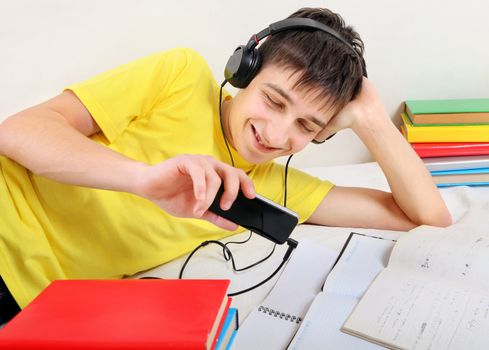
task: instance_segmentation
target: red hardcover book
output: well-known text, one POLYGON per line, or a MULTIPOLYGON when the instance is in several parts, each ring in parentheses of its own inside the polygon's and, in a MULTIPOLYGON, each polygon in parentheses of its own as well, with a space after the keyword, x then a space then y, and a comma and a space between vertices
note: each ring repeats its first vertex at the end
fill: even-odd
POLYGON ((226 296, 230 280, 170 280, 146 279, 144 280, 66 280, 53 282, 36 298, 4 327, 0 332, 0 349, 36 349, 43 350, 74 349, 116 349, 120 350, 137 349, 213 349, 219 333, 219 328, 232 300, 226 296))
POLYGON ((480 155, 489 155, 489 143, 478 143, 474 142, 472 143, 411 143, 412 146, 416 153, 422 158, 434 157, 457 156, 480 155))

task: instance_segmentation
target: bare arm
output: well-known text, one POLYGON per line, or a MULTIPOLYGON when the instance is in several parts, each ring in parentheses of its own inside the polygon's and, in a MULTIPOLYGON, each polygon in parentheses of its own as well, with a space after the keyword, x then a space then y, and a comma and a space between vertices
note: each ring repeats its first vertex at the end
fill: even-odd
POLYGON ((447 226, 451 224, 451 218, 438 190, 434 184, 429 173, 421 161, 391 121, 383 106, 377 93, 371 82, 364 78, 361 91, 358 97, 347 105, 330 123, 328 132, 339 130, 347 127, 351 128, 367 147, 384 172, 390 187, 391 193, 379 191, 354 188, 335 188, 323 201, 309 221, 313 223, 338 226, 383 228, 404 230, 423 224, 438 226, 447 226))
POLYGON ((8 118, 0 126, 0 153, 16 161, 38 175, 44 176, 65 183, 119 191, 135 192, 135 180, 138 170, 144 166, 92 141, 86 137, 101 131, 86 108, 73 93, 67 91, 43 103, 27 109, 8 118))
POLYGON ((409 219, 396 203, 391 193, 386 192, 373 189, 364 188, 344 187, 337 186, 332 189, 322 202, 308 221, 308 223, 340 227, 356 227, 406 231, 418 226, 409 219))
POLYGON ((87 137, 101 130, 83 104, 73 93, 66 91, 52 99, 23 111, 10 117, 0 124, 0 154, 14 160, 34 173, 63 183, 132 193, 151 200, 172 215, 183 217, 196 217, 204 219, 226 229, 235 229, 236 225, 207 211, 222 181, 226 188, 221 203, 234 201, 240 187, 249 198, 254 197, 254 186, 245 173, 207 156, 182 155, 152 166, 131 159, 91 140, 87 137))

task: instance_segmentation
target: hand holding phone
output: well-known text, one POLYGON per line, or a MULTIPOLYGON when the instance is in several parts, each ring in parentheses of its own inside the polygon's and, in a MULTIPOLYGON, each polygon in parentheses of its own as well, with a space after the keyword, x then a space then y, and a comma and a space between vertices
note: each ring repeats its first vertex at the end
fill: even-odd
POLYGON ((236 199, 230 209, 224 210, 220 208, 220 200, 225 188, 221 185, 212 204, 209 208, 210 211, 254 232, 259 234, 278 244, 284 244, 298 223, 298 214, 264 197, 257 194, 254 199, 250 199, 244 196, 240 190, 236 199))

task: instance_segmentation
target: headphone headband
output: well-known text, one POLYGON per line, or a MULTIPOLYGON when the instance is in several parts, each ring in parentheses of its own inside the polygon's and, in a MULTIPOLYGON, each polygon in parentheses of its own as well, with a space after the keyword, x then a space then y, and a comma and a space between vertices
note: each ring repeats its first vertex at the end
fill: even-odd
POLYGON ((259 43, 262 40, 266 37, 283 31, 298 29, 309 29, 322 31, 329 34, 342 42, 353 50, 358 56, 358 54, 353 48, 351 44, 347 41, 336 31, 330 27, 318 21, 308 18, 292 17, 294 18, 288 18, 273 23, 255 35, 251 38, 246 46, 248 50, 253 50, 259 43))
POLYGON ((245 88, 251 81, 257 73, 261 65, 262 59, 260 54, 256 47, 266 37, 286 30, 303 29, 318 30, 328 34, 346 45, 359 60, 362 67, 363 76, 367 76, 366 67, 363 59, 358 52, 354 49, 353 45, 341 36, 337 31, 326 25, 318 21, 308 18, 295 17, 282 20, 271 24, 266 28, 251 37, 247 44, 239 46, 230 57, 226 65, 224 74, 226 81, 236 88, 245 88))

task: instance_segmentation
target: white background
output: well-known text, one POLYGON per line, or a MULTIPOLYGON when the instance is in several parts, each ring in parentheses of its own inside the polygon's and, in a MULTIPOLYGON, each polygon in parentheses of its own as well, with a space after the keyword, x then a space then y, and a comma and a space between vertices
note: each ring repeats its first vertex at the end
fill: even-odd
MULTIPOLYGON (((340 14, 359 31, 366 45, 366 58, 369 75, 378 88, 389 113, 396 124, 400 123, 399 114, 402 100, 419 98, 452 98, 489 97, 489 3, 485 0, 446 1, 424 0, 371 0, 367 1, 345 0, 315 1, 283 0, 265 1, 250 0, 246 1, 190 0, 169 1, 157 0, 77 0, 0 0, 0 121, 18 111, 58 94, 64 86, 90 77, 107 69, 154 52, 178 46, 185 46, 195 48, 208 60, 217 80, 221 81, 223 68, 228 57, 238 45, 245 43, 251 35, 273 22, 282 19, 300 7, 327 7, 340 14)), ((314 166, 363 162, 370 160, 368 152, 351 131, 343 131, 326 144, 310 146, 291 162, 296 166, 314 166)))

